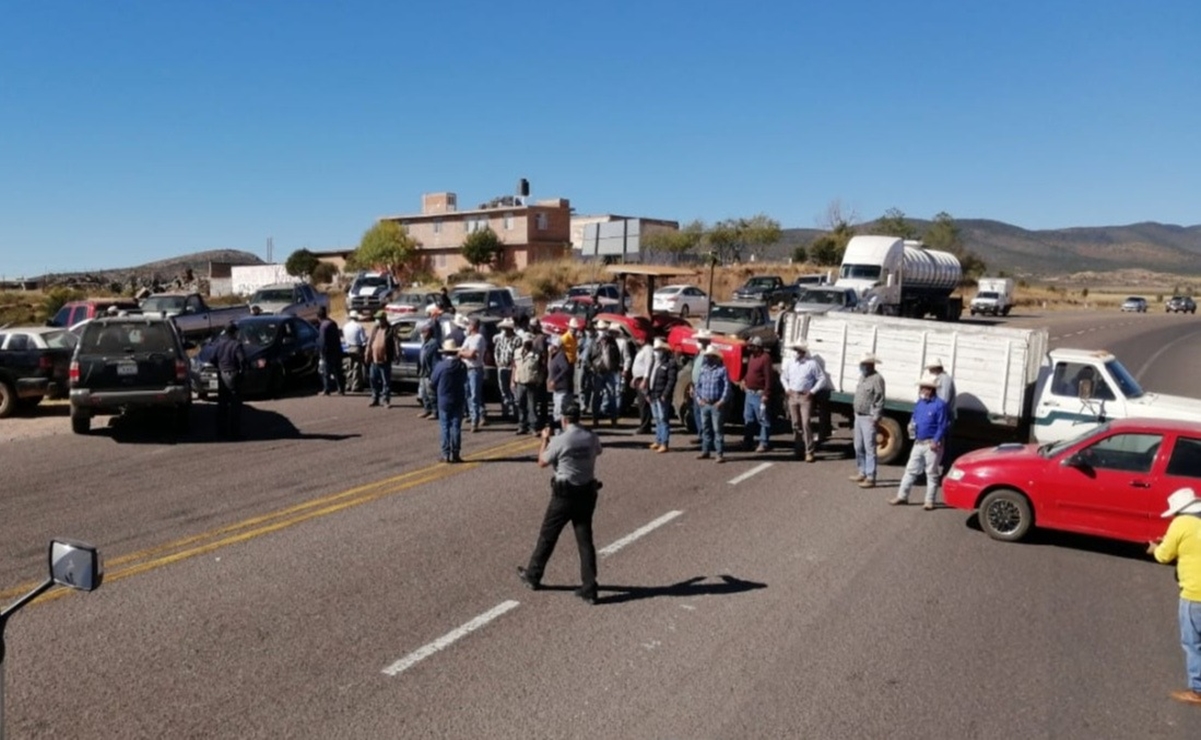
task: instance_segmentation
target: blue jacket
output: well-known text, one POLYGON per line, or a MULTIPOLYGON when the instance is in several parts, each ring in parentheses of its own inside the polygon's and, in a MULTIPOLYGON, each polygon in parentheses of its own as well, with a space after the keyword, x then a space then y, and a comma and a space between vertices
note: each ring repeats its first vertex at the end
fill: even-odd
POLYGON ((431 382, 436 392, 437 404, 440 412, 461 414, 466 402, 466 392, 467 370, 466 366, 458 356, 450 356, 441 360, 434 369, 431 378, 431 382))
POLYGON ((940 443, 944 442, 950 425, 950 417, 946 403, 936 396, 929 399, 920 399, 916 402, 912 418, 915 426, 915 440, 933 440, 940 443))

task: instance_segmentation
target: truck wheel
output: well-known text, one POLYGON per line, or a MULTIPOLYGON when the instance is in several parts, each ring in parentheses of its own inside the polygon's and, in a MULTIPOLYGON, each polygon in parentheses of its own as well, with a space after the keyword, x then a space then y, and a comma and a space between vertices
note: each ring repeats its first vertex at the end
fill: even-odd
POLYGON ((88 433, 90 429, 90 416, 85 412, 76 412, 73 408, 70 416, 71 426, 73 433, 82 435, 88 433))
POLYGON ((33 412, 43 399, 41 395, 27 398, 18 399, 16 403, 16 411, 19 413, 29 413, 33 412))
POLYGON ((1007 306, 1002 310, 1001 315, 1004 316, 1008 316, 1010 312, 1011 308, 1011 306, 1007 306))
POLYGON ((994 539, 1007 542, 1016 542, 1023 538, 1028 532, 1033 524, 1033 512, 1027 499, 1021 492, 1006 487, 989 492, 980 503, 978 510, 978 520, 983 531, 994 539))
POLYGON ((877 460, 879 464, 891 464, 900 458, 904 445, 903 431, 900 423, 891 417, 883 416, 877 426, 877 460))
POLYGON ((17 399, 15 389, 8 382, 0 381, 0 418, 7 418, 13 414, 17 405, 17 399))
POLYGON ((689 315, 689 308, 687 304, 683 304, 680 311, 680 318, 687 319, 689 315))

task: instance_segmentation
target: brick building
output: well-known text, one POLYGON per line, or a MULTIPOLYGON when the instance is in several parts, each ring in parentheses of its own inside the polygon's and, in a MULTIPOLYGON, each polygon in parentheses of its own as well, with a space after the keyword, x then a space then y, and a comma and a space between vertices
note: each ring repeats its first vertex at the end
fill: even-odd
POLYGON ((518 199, 492 206, 467 210, 458 210, 456 194, 448 192, 423 194, 421 214, 389 216, 380 219, 398 222, 418 244, 418 251, 425 268, 442 279, 469 265, 461 254, 460 249, 466 236, 476 230, 491 228, 505 246, 499 269, 504 270, 522 269, 535 262, 557 259, 569 253, 571 240, 571 208, 568 199, 541 200, 530 203, 518 199))

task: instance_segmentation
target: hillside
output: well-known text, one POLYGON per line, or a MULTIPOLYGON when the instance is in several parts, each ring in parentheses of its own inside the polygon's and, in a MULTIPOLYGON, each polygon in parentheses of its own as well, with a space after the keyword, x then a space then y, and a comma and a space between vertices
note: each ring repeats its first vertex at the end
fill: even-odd
MULTIPOLYGON (((1122 226, 1084 227, 1049 230, 1028 230, 1002 222, 980 219, 963 219, 958 221, 967 249, 983 257, 991 273, 1000 269, 1016 275, 1045 276, 1087 271, 1102 272, 1132 268, 1139 268, 1160 272, 1196 275, 1201 274, 1201 225, 1185 227, 1148 222, 1122 226)), ((766 259, 787 259, 797 244, 808 244, 820 231, 812 229, 786 229, 782 241, 764 254, 766 259)), ((928 221, 910 219, 920 232, 930 226, 928 221)), ((857 233, 871 233, 870 223, 857 226, 857 233)))
POLYGON ((186 275, 190 269, 195 278, 207 277, 210 263, 223 263, 233 265, 256 265, 265 263, 257 255, 239 250, 217 249, 179 256, 131 267, 118 268, 82 273, 57 273, 44 276, 40 279, 45 286, 106 287, 114 283, 120 283, 125 286, 134 285, 138 287, 169 283, 178 279, 181 283, 186 282, 186 275))

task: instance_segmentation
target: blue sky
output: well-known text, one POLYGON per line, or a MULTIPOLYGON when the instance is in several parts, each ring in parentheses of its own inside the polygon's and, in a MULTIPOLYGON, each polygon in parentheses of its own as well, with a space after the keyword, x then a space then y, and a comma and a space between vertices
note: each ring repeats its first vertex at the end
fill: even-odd
POLYGON ((0 276, 128 266, 204 249, 233 248, 264 254, 270 236, 279 260, 295 249, 352 247, 377 216, 418 212, 422 192, 451 190, 465 207, 512 191, 519 177, 530 179, 534 198, 567 197, 579 213, 613 212, 682 221, 768 214, 787 227, 816 227, 833 200, 866 221, 895 206, 913 217, 991 218, 1033 229, 1155 221, 1195 225, 1201 181, 1201 2, 1179 0, 1142 3, 1101 0, 922 1, 668 2, 396 2, 56 1, 7 3, 0 7, 0 276))

